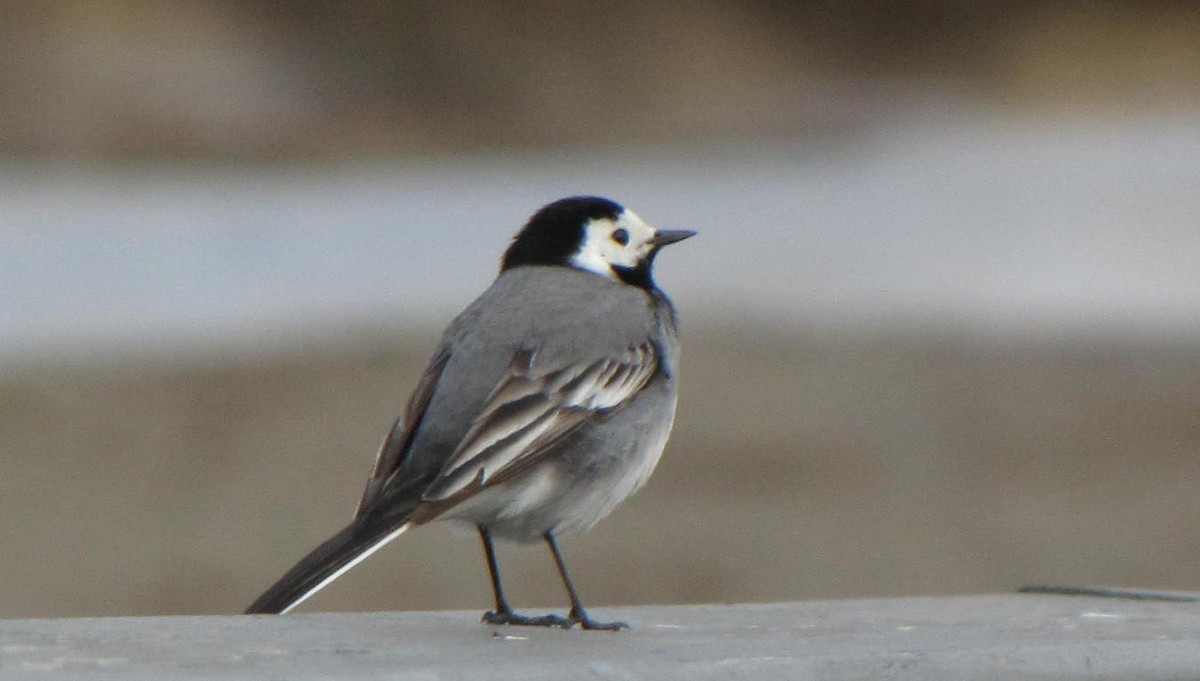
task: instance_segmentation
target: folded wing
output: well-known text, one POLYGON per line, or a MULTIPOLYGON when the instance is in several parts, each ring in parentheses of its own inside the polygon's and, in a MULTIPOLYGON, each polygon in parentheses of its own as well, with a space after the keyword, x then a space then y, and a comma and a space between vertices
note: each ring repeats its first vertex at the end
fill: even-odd
POLYGON ((443 371, 450 357, 449 349, 443 347, 433 359, 419 381, 402 415, 396 419, 377 456, 374 468, 365 489, 356 513, 357 518, 375 502, 386 485, 392 479, 407 455, 414 435, 419 427, 443 371))
POLYGON ((424 494, 424 499, 438 506, 473 493, 481 488, 504 481, 527 469, 571 433, 590 419, 617 410, 632 401, 658 371, 660 354, 653 343, 646 341, 630 347, 620 355, 602 358, 590 363, 554 368, 540 372, 534 368, 536 351, 522 350, 515 354, 507 372, 492 391, 468 432, 445 464, 439 477, 424 494))

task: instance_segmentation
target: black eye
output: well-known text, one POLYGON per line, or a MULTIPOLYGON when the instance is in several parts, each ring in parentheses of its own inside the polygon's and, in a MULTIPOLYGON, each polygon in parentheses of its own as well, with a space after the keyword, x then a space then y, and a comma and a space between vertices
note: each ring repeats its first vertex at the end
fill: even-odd
POLYGON ((611 236, 614 241, 623 246, 628 244, 629 238, 629 232, 622 228, 614 231, 611 236))

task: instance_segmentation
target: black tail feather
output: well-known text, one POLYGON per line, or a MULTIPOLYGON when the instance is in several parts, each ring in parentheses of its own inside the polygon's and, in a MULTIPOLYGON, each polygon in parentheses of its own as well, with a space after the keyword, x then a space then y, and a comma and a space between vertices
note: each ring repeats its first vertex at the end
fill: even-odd
POLYGON ((399 522, 381 523, 377 522, 369 523, 361 519, 343 529, 309 553, 246 609, 246 614, 278 614, 286 611, 317 591, 338 576, 339 571, 344 571, 402 531, 407 525, 407 517, 399 522))

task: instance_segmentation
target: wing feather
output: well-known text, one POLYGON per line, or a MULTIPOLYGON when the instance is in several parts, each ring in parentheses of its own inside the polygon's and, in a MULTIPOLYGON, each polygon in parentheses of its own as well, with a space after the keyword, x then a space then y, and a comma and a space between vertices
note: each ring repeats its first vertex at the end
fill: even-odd
POLYGON ((415 432, 421 421, 443 371, 450 357, 448 348, 443 347, 434 357, 419 381, 402 415, 397 418, 383 443, 377 456, 374 468, 369 478, 355 515, 359 516, 374 503, 388 482, 394 475, 407 455, 415 432))
POLYGON ((586 365, 571 365, 539 373, 533 367, 534 354, 526 349, 516 353, 508 371, 489 395, 481 412, 442 470, 438 479, 423 496, 428 501, 443 501, 483 486, 500 482, 526 469, 578 427, 593 417, 620 408, 636 397, 658 370, 659 355, 653 343, 646 341, 629 348, 618 356, 602 358, 586 365))

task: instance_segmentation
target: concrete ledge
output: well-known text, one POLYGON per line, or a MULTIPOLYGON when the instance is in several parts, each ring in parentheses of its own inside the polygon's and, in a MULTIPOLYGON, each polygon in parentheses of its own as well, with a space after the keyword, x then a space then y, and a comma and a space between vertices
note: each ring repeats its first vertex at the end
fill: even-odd
POLYGON ((119 618, 0 621, 0 676, 4 679, 374 679, 455 679, 598 678, 643 679, 711 678, 966 681, 973 679, 1096 679, 1179 680, 1200 678, 1200 605, 1194 603, 1037 594, 713 606, 598 608, 595 616, 628 620, 634 629, 616 633, 483 626, 477 612, 427 612, 266 616, 119 618))

